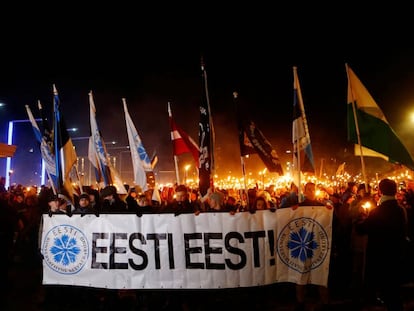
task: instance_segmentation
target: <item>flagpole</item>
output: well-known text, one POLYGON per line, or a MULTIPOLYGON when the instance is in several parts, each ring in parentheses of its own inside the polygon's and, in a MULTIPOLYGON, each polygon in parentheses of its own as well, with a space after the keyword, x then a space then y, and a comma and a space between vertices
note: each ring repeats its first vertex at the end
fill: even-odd
MULTIPOLYGON (((211 171, 210 169, 211 175, 212 176, 216 175, 215 174, 215 155, 214 157, 215 149, 215 133, 213 123, 209 98, 208 86, 207 79, 207 74, 205 68, 204 62, 202 59, 201 67, 203 74, 205 91, 206 101, 208 109, 208 114, 210 129, 210 150, 209 150, 211 155, 210 159, 211 171)), ((211 177, 211 185, 214 189, 213 177, 211 177)))
POLYGON ((293 141, 297 143, 297 151, 296 149, 298 165, 298 170, 299 182, 301 179, 301 172, 309 172, 315 175, 315 168, 311 146, 310 136, 305 111, 300 85, 297 73, 297 67, 295 66, 293 67, 294 79, 294 121, 293 121, 296 126, 293 130, 296 137, 293 138, 293 141), (302 150, 304 154, 303 159, 300 154, 302 150))
POLYGON ((144 191, 148 190, 148 182, 147 173, 153 173, 149 157, 147 154, 142 141, 140 137, 129 113, 125 98, 122 98, 123 105, 124 109, 127 133, 131 154, 132 163, 134 174, 134 180, 135 184, 140 186, 143 192, 144 191))
POLYGON ((52 179, 49 172, 46 170, 45 170, 47 174, 48 178, 50 184, 54 195, 57 195, 57 193, 52 179))
MULTIPOLYGON (((180 182, 180 179, 178 165, 178 159, 177 155, 174 154, 174 160, 176 175, 177 184, 181 183, 180 182)), ((172 118, 172 114, 170 104, 170 102, 167 103, 168 107, 168 114, 170 118, 172 118)), ((171 133, 171 138, 172 142, 174 140, 173 133, 171 133)))
MULTIPOLYGON (((295 167, 297 176, 298 183, 297 188, 298 186, 298 202, 301 202, 301 175, 300 154, 300 141, 299 137, 296 137, 296 141, 294 141, 294 151, 295 149, 295 142, 296 144, 296 162, 295 159, 295 152, 293 152, 293 163, 297 165, 295 167)), ((297 83, 297 67, 295 66, 293 67, 294 79, 294 96, 301 96, 301 93, 299 87, 299 83, 297 83)), ((299 122, 295 122, 296 132, 297 133, 299 133, 299 122)), ((298 102, 302 101, 298 98, 298 102)), ((295 107, 296 110, 298 108, 296 107, 295 107)), ((295 119, 295 114, 294 117, 295 119)), ((297 106, 297 102, 296 105, 297 106)))
POLYGON ((202 67, 205 84, 205 88, 206 100, 209 113, 210 132, 211 134, 211 170, 213 177, 215 173, 215 156, 214 158, 215 133, 213 124, 212 119, 210 103, 209 98, 208 88, 207 79, 207 74, 203 64, 202 67))
POLYGON ((199 189, 202 196, 204 196, 209 190, 214 192, 214 174, 215 170, 214 159, 214 132, 209 101, 206 70, 202 59, 201 58, 202 84, 202 96, 200 104, 199 135, 199 189))
MULTIPOLYGON (((298 182, 298 202, 300 202, 301 195, 301 174, 300 155, 300 143, 298 138, 296 141, 296 151, 297 149, 296 158, 296 164, 294 160, 294 162, 296 165, 296 171, 298 182)), ((298 128, 299 126, 297 122, 296 123, 296 132, 298 132, 298 128)), ((293 157, 295 157, 295 151, 293 154, 293 157)))
MULTIPOLYGON (((241 160, 242 175, 243 177, 244 188, 242 194, 245 193, 246 195, 246 208, 250 207, 249 206, 249 199, 247 191, 246 174, 245 167, 245 163, 243 154, 242 153, 240 158, 241 160)), ((241 122, 239 114, 239 111, 237 103, 238 94, 237 92, 233 92, 233 96, 235 104, 236 114, 238 117, 238 122, 241 122)), ((241 201, 243 204, 243 198, 241 194, 241 201)), ((242 130, 239 124, 239 131, 241 131, 242 130)), ((240 132, 239 135, 241 135, 240 132)))
MULTIPOLYGON (((249 204, 249 198, 247 188, 246 180, 245 163, 244 158, 245 157, 241 156, 241 161, 242 173, 243 177, 244 189, 243 193, 247 194, 246 195, 246 208, 248 209, 250 205, 249 204)), ((243 203, 243 198, 241 195, 241 203, 243 203)))
MULTIPOLYGON (((45 162, 42 156, 41 173, 41 184, 45 184, 45 173, 46 171, 45 162)), ((38 100, 38 108, 40 112, 42 112, 42 108, 40 100, 38 100)), ((42 138, 42 142, 44 140, 43 136, 42 138)))
POLYGON ((323 169, 324 162, 324 158, 321 158, 321 161, 319 175, 319 179, 323 178, 322 177, 323 169))
POLYGON ((356 104, 355 97, 353 92, 352 85, 353 84, 349 83, 350 80, 348 68, 348 64, 346 62, 345 64, 348 81, 348 84, 350 92, 350 94, 352 98, 352 107, 356 131, 358 143, 360 151, 360 155, 361 167, 363 178, 365 185, 365 189, 368 193, 368 183, 366 175, 365 164, 363 154, 363 150, 361 142, 359 127, 356 111, 356 104))
MULTIPOLYGON (((41 144, 43 143, 44 144, 49 148, 48 143, 45 138, 46 134, 50 139, 50 128, 47 123, 44 114, 41 102, 38 99, 38 109, 41 115, 41 118, 43 126, 43 132, 41 144)), ((42 154, 42 179, 44 179, 45 171, 46 173, 54 195, 57 195, 54 181, 51 177, 51 175, 50 164, 47 164, 48 168, 47 170, 46 167, 46 162, 42 154)), ((49 142, 52 143, 54 146, 54 142, 49 142)), ((50 153, 49 149, 47 149, 49 152, 50 153)), ((55 162, 55 158, 53 161, 55 162)))
POLYGON ((56 191, 58 195, 59 194, 61 193, 61 184, 63 183, 62 176, 60 169, 61 164, 60 157, 60 151, 58 146, 60 132, 58 128, 58 123, 59 111, 58 113, 59 106, 58 108, 59 103, 55 101, 57 101, 56 97, 58 94, 55 84, 53 84, 54 106, 54 122, 53 126, 54 130, 54 141, 55 163, 56 167, 57 187, 56 191))
MULTIPOLYGON (((43 178, 45 172, 47 173, 48 179, 49 182, 53 191, 53 194, 56 195, 56 189, 52 179, 49 171, 46 169, 45 160, 43 157, 44 155, 42 149, 42 145, 46 146, 48 144, 45 140, 44 136, 39 136, 40 140, 40 142, 39 140, 42 158, 42 176, 43 178)), ((40 130, 38 127, 36 120, 33 116, 33 115, 29 106, 30 105, 25 105, 29 118, 29 119, 32 123, 32 126, 36 128, 39 131, 39 135, 41 135, 40 130)), ((39 110, 42 111, 42 107, 39 99, 38 104, 39 110)), ((41 181, 44 183, 44 180, 41 181)))

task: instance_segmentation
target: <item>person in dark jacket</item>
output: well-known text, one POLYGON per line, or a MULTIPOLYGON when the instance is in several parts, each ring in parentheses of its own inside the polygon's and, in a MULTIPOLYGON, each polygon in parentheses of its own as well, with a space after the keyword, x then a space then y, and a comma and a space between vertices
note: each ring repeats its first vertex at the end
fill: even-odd
POLYGON ((138 194, 135 188, 136 187, 130 187, 128 190, 128 194, 125 200, 127 204, 128 213, 129 212, 137 212, 138 208, 138 194))
POLYGON ((90 205, 90 195, 87 193, 82 193, 79 197, 79 201, 74 211, 73 210, 73 214, 81 214, 82 217, 87 214, 94 214, 98 216, 98 211, 90 205))
POLYGON ((107 186, 101 190, 100 194, 101 202, 101 208, 102 212, 107 213, 123 213, 127 212, 127 206, 126 202, 121 199, 118 194, 115 186, 109 185, 111 186, 107 186))
POLYGON ((403 304, 400 294, 400 280, 403 272, 402 269, 403 244, 405 240, 406 232, 406 220, 403 208, 398 203, 396 199, 397 185, 392 179, 382 179, 379 184, 380 201, 378 207, 367 210, 360 214, 360 219, 356 225, 356 231, 361 234, 366 234, 368 238, 366 254, 366 279, 368 288, 380 296, 389 311, 403 311, 403 304))
POLYGON ((192 213, 198 214, 200 212, 195 202, 190 202, 189 197, 189 192, 187 186, 180 184, 175 189, 175 197, 172 202, 171 202, 164 208, 159 211, 162 213, 173 213, 177 216, 181 214, 185 214, 192 213))

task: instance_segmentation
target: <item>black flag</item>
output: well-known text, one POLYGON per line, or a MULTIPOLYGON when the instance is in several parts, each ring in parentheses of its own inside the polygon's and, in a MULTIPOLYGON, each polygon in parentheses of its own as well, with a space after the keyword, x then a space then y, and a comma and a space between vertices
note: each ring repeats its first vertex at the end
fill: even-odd
POLYGON ((207 82, 207 75, 204 66, 203 61, 201 65, 202 75, 202 97, 200 107, 199 132, 199 190, 201 195, 204 196, 207 192, 208 188, 213 186, 212 173, 213 168, 214 164, 213 153, 213 149, 214 133, 211 120, 210 108, 208 95, 207 82))
POLYGON ((269 171, 270 172, 275 172, 279 174, 279 175, 283 175, 283 171, 278 155, 276 151, 262 133, 257 127, 253 121, 249 121, 244 127, 244 132, 254 149, 261 159, 269 171))

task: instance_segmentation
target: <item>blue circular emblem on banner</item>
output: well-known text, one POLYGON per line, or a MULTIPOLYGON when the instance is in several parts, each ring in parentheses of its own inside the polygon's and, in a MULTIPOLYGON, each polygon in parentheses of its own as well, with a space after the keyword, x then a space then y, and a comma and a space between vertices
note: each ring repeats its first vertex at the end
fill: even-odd
POLYGON ((323 263, 327 256, 329 251, 329 238, 323 226, 318 222, 311 218, 304 217, 300 218, 297 218, 289 222, 281 231, 277 240, 277 251, 281 261, 292 269, 302 273, 306 273, 317 268, 323 263))
POLYGON ((62 274, 76 274, 83 268, 87 261, 89 256, 89 248, 87 239, 83 232, 71 225, 60 225, 52 228, 45 236, 42 247, 42 253, 44 257, 44 262, 48 265, 50 269, 62 274))

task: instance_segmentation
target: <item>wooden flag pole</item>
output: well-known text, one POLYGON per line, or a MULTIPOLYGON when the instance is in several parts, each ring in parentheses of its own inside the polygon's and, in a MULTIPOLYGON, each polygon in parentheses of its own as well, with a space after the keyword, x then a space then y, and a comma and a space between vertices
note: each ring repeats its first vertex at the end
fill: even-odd
POLYGON ((352 88, 352 84, 350 83, 350 79, 349 75, 348 66, 349 65, 345 64, 348 81, 348 84, 352 99, 352 107, 356 131, 358 143, 360 150, 360 155, 361 167, 363 178, 365 185, 365 190, 368 194, 368 182, 366 174, 365 165, 363 154, 363 150, 361 142, 359 127, 357 118, 356 109, 356 103, 354 93, 352 88))

